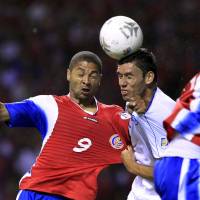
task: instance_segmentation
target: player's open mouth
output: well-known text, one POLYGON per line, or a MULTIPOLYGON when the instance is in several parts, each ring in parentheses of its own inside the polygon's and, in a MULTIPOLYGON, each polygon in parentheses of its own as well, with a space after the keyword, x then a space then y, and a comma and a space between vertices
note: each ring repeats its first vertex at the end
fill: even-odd
POLYGON ((121 90, 121 94, 123 95, 127 95, 128 93, 128 91, 126 90, 121 90))
POLYGON ((83 88, 81 89, 82 93, 87 94, 91 91, 90 90, 89 88, 83 88))

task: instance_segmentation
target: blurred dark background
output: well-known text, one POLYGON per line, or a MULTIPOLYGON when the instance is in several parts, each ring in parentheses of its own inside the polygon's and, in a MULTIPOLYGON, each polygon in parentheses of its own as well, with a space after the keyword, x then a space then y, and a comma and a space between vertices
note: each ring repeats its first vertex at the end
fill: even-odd
MULTIPOLYGON (((7 1, 0 0, 0 101, 5 102, 18 101, 33 96, 41 94, 55 94, 60 95, 68 93, 68 85, 66 81, 66 69, 71 56, 75 53, 82 50, 89 50, 98 54, 102 59, 104 63, 104 77, 98 99, 109 104, 116 104, 124 106, 119 90, 117 80, 115 75, 116 65, 115 61, 106 56, 102 50, 99 43, 99 30, 103 23, 109 18, 116 15, 124 15, 133 18, 142 28, 144 35, 144 41, 143 46, 152 50, 156 55, 159 68, 158 72, 160 88, 173 98, 177 98, 184 84, 198 71, 200 71, 199 61, 200 55, 200 0, 178 0, 174 1, 164 0, 104 0, 106 1, 94 0, 89 1, 83 0, 76 0, 72 1, 68 0, 34 0, 5 0, 7 1)), ((29 129, 8 129, 4 124, 0 124, 0 200, 14 200, 17 192, 19 179, 30 167, 39 151, 41 142, 40 136, 35 130, 29 129)), ((133 177, 128 174, 122 165, 113 166, 102 172, 99 178, 99 191, 97 200, 120 200, 125 199, 130 189, 133 177)))

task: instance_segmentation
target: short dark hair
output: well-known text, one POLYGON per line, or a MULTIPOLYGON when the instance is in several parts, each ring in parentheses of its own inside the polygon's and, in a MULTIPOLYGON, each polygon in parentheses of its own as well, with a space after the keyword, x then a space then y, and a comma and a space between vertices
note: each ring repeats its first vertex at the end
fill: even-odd
POLYGON ((102 73, 102 62, 100 58, 95 53, 88 51, 81 51, 77 53, 72 57, 72 58, 69 65, 69 69, 72 69, 76 63, 82 61, 86 61, 91 62, 97 65, 99 72, 102 73))
POLYGON ((118 65, 121 65, 125 63, 133 63, 133 61, 135 65, 142 70, 144 75, 149 71, 150 71, 154 72, 155 76, 155 83, 157 80, 157 67, 155 55, 147 49, 145 48, 140 48, 139 50, 125 57, 118 61, 118 65))

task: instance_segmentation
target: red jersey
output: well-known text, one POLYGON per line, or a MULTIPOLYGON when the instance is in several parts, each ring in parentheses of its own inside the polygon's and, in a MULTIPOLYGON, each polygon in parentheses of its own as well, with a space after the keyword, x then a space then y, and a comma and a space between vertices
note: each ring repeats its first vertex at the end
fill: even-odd
POLYGON ((30 171, 23 176, 20 182, 20 189, 26 189, 60 195, 66 197, 77 200, 92 200, 96 198, 97 184, 97 177, 101 170, 111 164, 117 163, 121 163, 120 154, 124 144, 120 139, 118 133, 128 136, 128 118, 120 117, 123 110, 119 106, 113 105, 110 106, 97 102, 98 111, 94 114, 90 114, 84 111, 79 105, 74 102, 67 96, 57 96, 45 95, 34 97, 20 103, 6 105, 10 115, 10 126, 36 126, 41 133, 43 138, 42 147, 40 153, 30 171), (22 122, 22 117, 24 120, 24 125, 22 122))

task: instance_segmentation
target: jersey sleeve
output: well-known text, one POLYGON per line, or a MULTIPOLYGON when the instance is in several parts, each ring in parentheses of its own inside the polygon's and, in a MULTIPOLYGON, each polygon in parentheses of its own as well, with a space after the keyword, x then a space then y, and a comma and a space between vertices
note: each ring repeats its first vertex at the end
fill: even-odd
POLYGON ((175 132, 177 132, 187 139, 191 141, 194 136, 200 136, 200 73, 199 73, 187 84, 183 91, 181 96, 180 97, 177 101, 174 109, 170 116, 164 121, 164 126, 168 133, 168 135, 169 139, 173 138, 175 132))
POLYGON ((21 102, 11 103, 9 103, 5 104, 6 107, 9 113, 10 119, 8 123, 9 127, 36 127, 37 123, 40 121, 41 115, 41 114, 38 107, 30 100, 25 100, 21 102))
POLYGON ((9 128, 10 127, 34 127, 38 129, 42 136, 44 138, 46 134, 51 127, 51 123, 55 123, 57 114, 58 113, 56 104, 54 98, 50 95, 41 95, 39 96, 33 97, 20 102, 13 103, 9 103, 5 104, 6 107, 9 113, 10 119, 8 123, 9 128))

